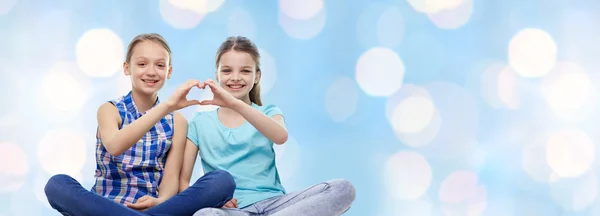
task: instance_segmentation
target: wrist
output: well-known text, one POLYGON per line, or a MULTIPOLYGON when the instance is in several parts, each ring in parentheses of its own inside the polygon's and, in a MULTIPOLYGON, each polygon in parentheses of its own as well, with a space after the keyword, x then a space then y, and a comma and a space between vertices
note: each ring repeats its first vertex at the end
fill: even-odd
POLYGON ((165 200, 166 202, 166 198, 162 197, 159 196, 156 200, 158 205, 159 204, 160 204, 164 202, 165 200))
POLYGON ((158 109, 157 110, 165 115, 175 110, 173 108, 174 106, 166 102, 165 103, 161 103, 157 105, 154 109, 158 109))
POLYGON ((233 104, 232 104, 230 108, 235 111, 238 112, 240 112, 238 111, 246 106, 248 106, 248 104, 247 104, 243 101, 238 99, 237 98, 233 104))

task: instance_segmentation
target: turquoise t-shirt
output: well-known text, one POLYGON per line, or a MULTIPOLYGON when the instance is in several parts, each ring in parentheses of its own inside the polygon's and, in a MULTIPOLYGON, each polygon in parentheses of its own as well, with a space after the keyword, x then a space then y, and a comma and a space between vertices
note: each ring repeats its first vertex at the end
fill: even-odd
MULTIPOLYGON (((222 124, 217 115, 217 110, 212 111, 196 113, 188 125, 188 139, 198 146, 204 172, 207 173, 216 170, 225 170, 232 174, 236 183, 236 188, 233 196, 238 199, 238 208, 242 208, 257 202, 274 196, 281 195, 286 193, 281 183, 275 162, 275 153, 273 147, 274 143, 259 132, 256 128, 246 121, 243 125, 236 128, 228 128, 222 124)), ((279 108, 273 105, 259 106, 253 103, 252 106, 270 117, 278 114, 282 114, 279 108)))

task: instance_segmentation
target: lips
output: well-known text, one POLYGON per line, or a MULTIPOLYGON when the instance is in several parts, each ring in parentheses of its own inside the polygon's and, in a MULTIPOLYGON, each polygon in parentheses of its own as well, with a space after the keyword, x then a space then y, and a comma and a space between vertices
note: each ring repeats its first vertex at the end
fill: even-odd
POLYGON ((240 89, 244 87, 245 87, 245 85, 239 84, 231 84, 226 86, 230 87, 228 88, 235 89, 240 89))
POLYGON ((141 80, 145 83, 152 84, 154 84, 158 82, 158 80, 144 79, 141 80))

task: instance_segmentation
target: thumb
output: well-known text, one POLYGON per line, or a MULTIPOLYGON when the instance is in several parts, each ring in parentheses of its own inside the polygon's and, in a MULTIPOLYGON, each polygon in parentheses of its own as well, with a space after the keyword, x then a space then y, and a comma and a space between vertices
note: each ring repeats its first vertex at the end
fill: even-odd
POLYGON ((201 103, 200 101, 196 100, 188 100, 186 103, 186 107, 189 106, 196 105, 200 105, 201 103))
POLYGON ((198 104, 201 105, 213 105, 213 101, 211 100, 205 100, 203 101, 202 101, 198 104))

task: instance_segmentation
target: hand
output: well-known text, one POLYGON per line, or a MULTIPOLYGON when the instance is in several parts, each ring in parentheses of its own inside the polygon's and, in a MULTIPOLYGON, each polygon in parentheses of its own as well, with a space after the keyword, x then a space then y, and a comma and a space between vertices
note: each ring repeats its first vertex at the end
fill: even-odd
POLYGON ((239 100, 231 95, 231 94, 222 88, 221 86, 210 79, 209 79, 204 82, 204 85, 210 87, 211 90, 213 94, 214 95, 212 100, 205 100, 201 102, 200 101, 200 105, 214 105, 222 107, 230 108, 235 105, 235 103, 239 102, 239 100))
POLYGON ((205 84, 200 82, 196 80, 189 80, 189 81, 183 84, 175 90, 175 92, 167 99, 166 104, 169 108, 171 110, 177 110, 193 105, 198 105, 201 103, 197 100, 188 100, 186 97, 189 92, 193 87, 197 87, 203 89, 205 86, 205 84))
POLYGON ((161 200, 158 199, 154 197, 146 195, 137 200, 136 203, 132 204, 126 204, 127 207, 140 211, 144 211, 148 209, 161 203, 161 200))
POLYGON ((237 199, 235 198, 233 198, 224 205, 223 204, 222 208, 238 208, 237 199))

